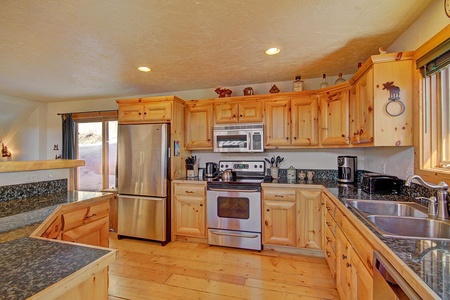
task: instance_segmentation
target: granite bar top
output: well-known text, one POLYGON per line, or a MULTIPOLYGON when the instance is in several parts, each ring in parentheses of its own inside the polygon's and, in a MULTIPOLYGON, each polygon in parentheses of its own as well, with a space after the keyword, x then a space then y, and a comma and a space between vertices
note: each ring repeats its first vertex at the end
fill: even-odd
POLYGON ((74 244, 61 243, 53 241, 25 237, 0 244, 0 272, 1 276, 0 287, 0 299, 25 299, 56 283, 86 266, 114 250, 101 249, 82 246, 74 244))
MULTIPOLYGON (((384 237, 372 227, 371 223, 362 218, 352 207, 346 207, 383 242, 440 297, 443 299, 450 299, 450 242, 415 239, 384 237)), ((305 185, 322 185, 328 189, 331 193, 345 205, 345 199, 357 199, 399 201, 417 202, 417 200, 407 195, 397 195, 389 194, 385 195, 379 194, 369 194, 362 191, 357 185, 347 184, 341 184, 333 179, 313 179, 313 181, 304 181, 296 180, 290 181, 285 178, 281 178, 277 180, 272 180, 264 183, 290 185, 298 184, 305 185)))

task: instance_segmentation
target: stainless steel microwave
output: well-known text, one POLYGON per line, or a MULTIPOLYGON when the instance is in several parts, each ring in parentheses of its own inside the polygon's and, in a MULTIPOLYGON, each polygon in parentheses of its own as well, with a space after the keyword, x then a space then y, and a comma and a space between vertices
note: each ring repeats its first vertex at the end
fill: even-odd
POLYGON ((214 126, 213 130, 214 146, 214 152, 264 152, 264 124, 247 124, 245 125, 241 124, 239 125, 232 125, 214 126))

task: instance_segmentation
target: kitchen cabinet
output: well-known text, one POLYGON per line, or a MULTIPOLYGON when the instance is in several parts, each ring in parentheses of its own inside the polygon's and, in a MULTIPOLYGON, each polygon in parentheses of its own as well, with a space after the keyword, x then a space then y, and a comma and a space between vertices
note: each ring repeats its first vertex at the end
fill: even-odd
POLYGON ((234 101, 218 102, 214 103, 214 107, 215 123, 218 124, 243 123, 247 123, 256 122, 254 123, 262 122, 263 117, 262 108, 262 103, 260 100, 252 98, 252 100, 246 99, 242 99, 239 101, 234 101))
POLYGON ((296 198, 298 202, 299 210, 298 229, 299 227, 299 242, 297 246, 300 248, 317 249, 322 249, 322 222, 323 218, 322 213, 322 207, 321 190, 297 189, 296 192, 296 198))
POLYGON ((127 123, 156 122, 166 122, 172 119, 172 101, 163 101, 147 102, 143 99, 139 99, 136 103, 129 103, 123 104, 119 106, 119 110, 118 119, 120 123, 127 123))
POLYGON ((67 204, 63 205, 55 210, 36 230, 33 235, 41 237, 91 245, 104 247, 108 247, 109 243, 109 236, 110 224, 109 220, 110 208, 110 201, 114 196, 67 204))
POLYGON ((306 94, 298 94, 294 95, 290 94, 283 97, 278 96, 277 100, 265 100, 266 148, 276 148, 286 146, 314 146, 319 144, 319 132, 318 128, 319 112, 318 98, 314 95, 306 94))
POLYGON ((262 230, 263 244, 267 244, 297 247, 297 219, 297 205, 295 189, 269 188, 264 188, 263 193, 262 220, 263 218, 262 230))
POLYGON ((189 150, 213 150, 213 103, 209 101, 202 101, 192 100, 186 102, 185 113, 185 122, 186 126, 185 137, 185 148, 189 150))
POLYGON ((348 146, 350 142, 349 134, 350 130, 349 121, 349 105, 350 87, 347 82, 332 88, 319 94, 320 98, 321 133, 320 142, 321 146, 348 146))
POLYGON ((340 228, 336 228, 336 233, 336 286, 341 300, 342 299, 350 299, 351 287, 351 279, 352 281, 351 272, 351 264, 350 262, 351 246, 345 235, 342 232, 340 228))
POLYGON ((173 237, 182 236, 206 238, 206 182, 181 183, 175 182, 173 185, 173 222, 172 235, 173 237))
POLYGON ((323 244, 325 245, 324 250, 324 254, 330 269, 333 278, 336 278, 336 224, 335 217, 336 207, 328 197, 324 194, 322 194, 322 203, 325 207, 323 215, 324 219, 323 226, 324 229, 323 234, 323 244))
POLYGON ((413 80, 413 52, 400 52, 371 56, 353 76, 350 82, 352 84, 351 103, 352 144, 356 145, 361 144, 375 146, 413 146, 412 120, 413 100, 412 88, 413 80))

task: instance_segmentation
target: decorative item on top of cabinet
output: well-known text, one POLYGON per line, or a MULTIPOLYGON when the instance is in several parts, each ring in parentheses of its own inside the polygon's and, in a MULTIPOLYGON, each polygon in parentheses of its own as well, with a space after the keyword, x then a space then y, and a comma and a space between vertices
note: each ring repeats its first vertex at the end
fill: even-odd
POLYGON ((262 102, 256 98, 248 99, 243 99, 239 101, 227 101, 221 102, 221 101, 214 103, 214 107, 215 121, 216 124, 226 124, 235 123, 262 122, 263 117, 262 108, 262 102))
POLYGON ((334 89, 328 90, 319 94, 320 98, 321 122, 321 146, 339 146, 348 145, 350 140, 349 135, 350 128, 349 127, 349 103, 350 85, 344 85, 334 89))
POLYGON ((219 87, 215 89, 215 91, 219 96, 219 98, 230 97, 231 97, 232 91, 232 90, 225 88, 223 88, 219 87))
POLYGON ((280 91, 278 87, 274 84, 269 91, 269 93, 273 94, 275 93, 279 93, 280 91))
POLYGON ((190 150, 213 149, 213 103, 210 101, 205 101, 192 100, 186 101, 185 112, 185 148, 190 150))

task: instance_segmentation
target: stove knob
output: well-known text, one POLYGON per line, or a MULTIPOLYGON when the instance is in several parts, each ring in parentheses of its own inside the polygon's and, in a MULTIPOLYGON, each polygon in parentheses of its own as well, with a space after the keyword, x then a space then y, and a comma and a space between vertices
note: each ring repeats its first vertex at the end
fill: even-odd
POLYGON ((228 164, 224 166, 227 168, 228 170, 229 165, 228 164))
POLYGON ((254 168, 256 169, 258 167, 255 163, 254 168))
POLYGON ((262 169, 264 167, 261 165, 258 167, 262 169))
POLYGON ((221 168, 225 167, 224 166, 223 163, 220 167, 221 168))

